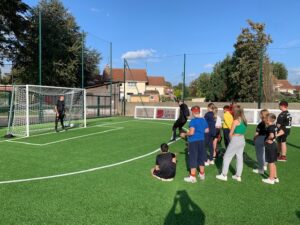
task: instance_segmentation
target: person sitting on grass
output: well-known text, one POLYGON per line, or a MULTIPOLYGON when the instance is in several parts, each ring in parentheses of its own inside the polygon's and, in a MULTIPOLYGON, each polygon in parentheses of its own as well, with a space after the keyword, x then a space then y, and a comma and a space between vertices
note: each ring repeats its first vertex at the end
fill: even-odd
POLYGON ((196 176, 197 169, 199 166, 199 176, 200 180, 205 180, 205 175, 204 164, 207 159, 204 140, 205 140, 205 133, 209 132, 208 124, 204 118, 200 116, 200 106, 193 106, 191 110, 193 117, 189 124, 189 129, 186 133, 182 133, 179 135, 183 138, 188 137, 188 155, 189 161, 190 175, 184 178, 185 182, 193 183, 197 183, 196 176))
POLYGON ((157 155, 156 159, 156 163, 155 167, 151 169, 151 173, 154 177, 163 181, 172 181, 175 176, 176 172, 176 155, 173 153, 169 152, 169 146, 165 143, 164 143, 160 145, 161 153, 157 155))
POLYGON ((275 124, 276 118, 275 114, 271 113, 267 115, 267 120, 266 122, 267 128, 265 140, 265 150, 266 162, 268 162, 269 168, 269 177, 266 179, 262 179, 263 182, 269 184, 279 183, 279 180, 277 176, 276 162, 277 160, 277 146, 275 141, 276 137, 276 136, 283 135, 283 131, 281 129, 278 133, 278 129, 275 124))

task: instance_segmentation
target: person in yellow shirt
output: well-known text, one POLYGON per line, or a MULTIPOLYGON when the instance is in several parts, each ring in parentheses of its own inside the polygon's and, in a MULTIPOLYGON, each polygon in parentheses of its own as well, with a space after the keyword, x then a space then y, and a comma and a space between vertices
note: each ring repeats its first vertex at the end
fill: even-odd
POLYGON ((225 105, 223 108, 224 112, 223 119, 223 126, 222 124, 224 140, 225 147, 226 149, 229 144, 230 140, 229 135, 230 131, 233 121, 233 117, 230 111, 230 107, 229 105, 225 105))

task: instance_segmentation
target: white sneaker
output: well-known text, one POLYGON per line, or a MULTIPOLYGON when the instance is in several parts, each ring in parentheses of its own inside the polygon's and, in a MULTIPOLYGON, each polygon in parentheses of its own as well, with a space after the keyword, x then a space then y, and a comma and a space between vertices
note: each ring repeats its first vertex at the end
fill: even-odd
POLYGON ((168 182, 173 181, 173 178, 165 179, 166 178, 161 178, 161 182, 162 181, 168 182))
POLYGON ((257 169, 253 169, 252 171, 257 174, 264 174, 264 171, 257 169))
POLYGON ((196 177, 190 176, 186 177, 184 179, 185 182, 193 183, 196 183, 197 182, 196 177))
POLYGON ((199 176, 200 180, 205 180, 205 174, 200 174, 199 172, 199 176))
POLYGON ((241 182, 242 181, 240 176, 234 175, 233 174, 232 179, 233 179, 239 182, 241 182))
POLYGON ((209 162, 210 165, 214 165, 215 164, 214 160, 210 161, 209 162))
POLYGON ((279 183, 279 178, 275 178, 274 181, 275 183, 279 183))
POLYGON ((268 178, 266 179, 262 179, 263 182, 269 184, 274 184, 275 182, 275 181, 268 178))
POLYGON ((220 180, 227 181, 227 176, 224 176, 221 172, 221 174, 216 176, 216 178, 220 180))
POLYGON ((209 166, 210 165, 210 161, 208 159, 204 164, 205 166, 209 166))

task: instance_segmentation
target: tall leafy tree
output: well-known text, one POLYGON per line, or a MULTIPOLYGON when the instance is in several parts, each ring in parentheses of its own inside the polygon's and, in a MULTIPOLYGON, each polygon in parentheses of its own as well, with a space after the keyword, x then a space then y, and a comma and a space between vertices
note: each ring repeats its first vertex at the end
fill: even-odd
POLYGON ((273 70, 273 74, 277 79, 284 80, 288 78, 288 72, 284 64, 280 62, 273 62, 271 63, 273 70))
POLYGON ((0 3, 0 65, 3 65, 4 60, 14 61, 14 56, 19 50, 23 46, 21 41, 27 33, 26 32, 28 28, 29 24, 27 18, 27 13, 29 9, 29 6, 20 0, 1 0, 0 3))
MULTIPOLYGON (((181 82, 179 83, 178 84, 178 85, 173 86, 174 94, 176 97, 176 98, 181 99, 182 95, 182 91, 183 83, 181 82)), ((185 86, 185 95, 183 96, 188 97, 189 95, 189 91, 187 86, 185 86)))
MULTIPOLYGON (((65 86, 80 86, 81 80, 81 61, 82 37, 79 26, 76 23, 75 19, 59 0, 42 0, 37 7, 31 9, 31 16, 29 17, 30 25, 28 32, 28 34, 24 40, 24 47, 18 56, 14 68, 14 74, 20 84, 21 83, 38 84, 39 79, 38 78, 38 43, 39 37, 38 33, 39 21, 39 12, 41 12, 42 18, 41 24, 42 26, 42 34, 41 38, 42 42, 42 85, 65 86)), ((101 57, 99 53, 84 47, 85 82, 89 79, 89 76, 93 76, 97 70, 97 65, 101 57)))
POLYGON ((255 23, 250 20, 247 20, 249 27, 243 28, 241 34, 238 36, 237 41, 234 46, 235 50, 233 56, 233 61, 234 71, 230 77, 231 80, 229 84, 230 86, 234 87, 231 94, 234 99, 241 101, 258 101, 259 70, 261 57, 265 58, 266 54, 266 48, 268 44, 272 42, 271 36, 265 33, 265 24, 259 23, 255 23))
POLYGON ((195 97, 202 97, 211 98, 210 78, 211 74, 209 73, 201 73, 198 78, 197 78, 190 83, 189 88, 190 96, 195 97))
POLYGON ((227 101, 231 99, 232 98, 230 94, 231 90, 231 89, 230 85, 228 85, 230 81, 230 76, 233 70, 232 61, 232 57, 228 55, 227 55, 225 59, 223 61, 216 63, 213 69, 210 80, 211 94, 211 100, 214 101, 227 101))

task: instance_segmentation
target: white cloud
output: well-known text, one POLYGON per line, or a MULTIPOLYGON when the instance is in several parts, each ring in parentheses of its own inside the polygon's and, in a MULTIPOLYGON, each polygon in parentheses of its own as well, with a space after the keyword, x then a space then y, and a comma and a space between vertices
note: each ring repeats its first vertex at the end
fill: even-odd
POLYGON ((92 7, 91 9, 90 7, 90 11, 93 12, 97 13, 101 11, 100 9, 92 7))
POLYGON ((289 41, 285 43, 280 46, 282 48, 289 48, 293 47, 298 46, 300 45, 300 40, 291 40, 293 41, 289 41))
POLYGON ((191 73, 186 76, 192 78, 193 78, 199 75, 196 73, 191 73))
POLYGON ((210 64, 205 64, 204 67, 206 69, 211 69, 215 66, 213 64, 209 63, 210 64))
POLYGON ((289 71, 290 73, 295 75, 300 76, 300 68, 293 68, 289 69, 289 71))
POLYGON ((136 59, 143 58, 152 57, 156 51, 152 49, 140 49, 142 50, 130 51, 129 51, 125 53, 120 57, 123 59, 136 59))

